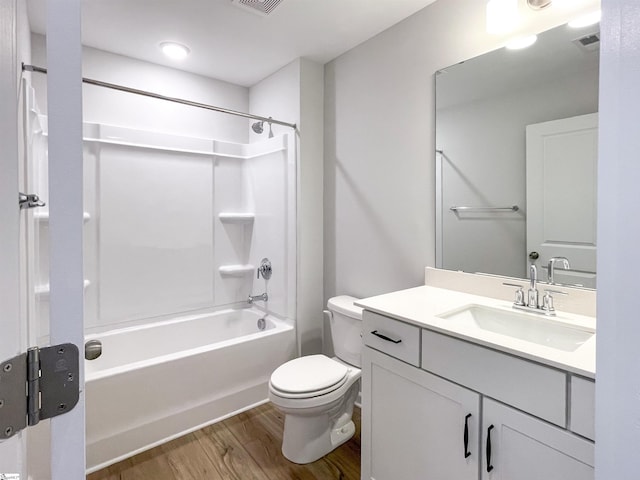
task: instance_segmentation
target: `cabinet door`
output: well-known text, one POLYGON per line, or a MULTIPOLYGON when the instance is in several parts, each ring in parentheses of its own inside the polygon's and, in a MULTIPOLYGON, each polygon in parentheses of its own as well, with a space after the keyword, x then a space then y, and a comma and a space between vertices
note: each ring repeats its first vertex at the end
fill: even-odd
POLYGON ((479 395, 412 366, 368 348, 364 348, 363 363, 362 480, 477 480, 479 460, 479 395), (468 438, 465 452, 465 424, 468 438))
POLYGON ((485 398, 483 402, 483 416, 482 451, 486 454, 482 468, 482 480, 594 480, 594 444, 589 441, 516 410, 485 398))

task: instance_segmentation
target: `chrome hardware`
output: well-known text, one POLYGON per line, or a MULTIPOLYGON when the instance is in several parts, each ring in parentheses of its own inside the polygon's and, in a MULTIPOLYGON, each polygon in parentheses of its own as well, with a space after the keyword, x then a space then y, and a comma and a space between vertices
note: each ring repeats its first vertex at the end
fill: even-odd
POLYGON ((549 259, 547 271, 548 277, 548 284, 555 285, 554 278, 554 270, 556 262, 561 262, 564 269, 569 269, 570 265, 568 259, 565 257, 553 257, 549 259))
POLYGON ((515 212, 519 211, 519 206, 515 205, 507 207, 490 207, 468 206, 454 206, 450 207, 450 210, 456 212, 462 211, 471 212, 515 212))
POLYGON ((272 274, 272 268, 271 263, 268 258, 263 258, 260 265, 257 270, 257 278, 259 279, 261 274, 265 280, 269 280, 271 278, 272 274))
POLYGON ((102 343, 98 340, 91 340, 85 343, 85 360, 94 360, 101 356, 102 352, 102 343))
POLYGON ((532 308, 538 308, 538 296, 539 294, 537 288, 537 270, 535 264, 530 264, 530 287, 528 291, 527 302, 527 307, 532 308))
POLYGON ((541 309, 546 313, 544 314, 552 316, 555 315, 555 311, 553 303, 553 298, 550 293, 564 295, 568 295, 568 293, 557 290, 551 289, 545 289, 545 294, 543 297, 543 301, 541 309))
POLYGON ((27 209, 32 208, 43 207, 47 204, 40 200, 39 196, 35 194, 26 194, 19 192, 19 209, 27 209))
POLYGON ((533 251, 529 253, 529 259, 533 260, 537 260, 539 257, 539 253, 537 251, 533 251))
POLYGON ((261 331, 265 330, 266 326, 266 318, 264 317, 262 318, 260 318, 257 322, 257 328, 261 331))
POLYGON ((41 420, 50 418, 67 412, 74 408, 79 399, 79 350, 74 344, 61 344, 42 348, 34 347, 23 353, 0 364, 0 440, 11 437, 28 426, 36 425, 41 420))
POLYGON ((249 295, 248 300, 247 300, 249 304, 251 304, 255 301, 262 301, 267 302, 268 300, 268 295, 265 291, 263 294, 254 296, 249 295))
POLYGON ((503 285, 517 288, 515 295, 514 305, 519 306, 525 306, 523 286, 521 285, 509 283, 504 282, 503 285))
POLYGON ((549 316, 555 316, 555 310, 553 304, 553 297, 549 294, 554 293, 563 295, 567 295, 566 292, 550 289, 545 289, 545 294, 542 299, 542 304, 538 305, 538 297, 539 293, 537 289, 537 271, 533 263, 530 267, 530 273, 531 279, 527 297, 527 302, 525 302, 525 294, 522 285, 511 283, 503 283, 504 286, 516 287, 515 298, 513 308, 516 309, 538 314, 543 314, 549 316))

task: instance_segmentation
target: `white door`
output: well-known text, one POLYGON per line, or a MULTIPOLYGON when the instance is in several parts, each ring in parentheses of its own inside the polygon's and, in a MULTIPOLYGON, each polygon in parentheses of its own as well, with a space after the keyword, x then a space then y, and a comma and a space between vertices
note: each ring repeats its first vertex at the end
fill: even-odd
MULTIPOLYGON (((48 86, 50 186, 51 276, 50 344, 73 343, 82 351, 83 337, 82 295, 83 291, 82 260, 82 186, 80 4, 79 0, 48 0, 47 50, 49 71, 48 86)), ((30 345, 26 317, 27 293, 20 287, 27 284, 20 254, 21 240, 25 237, 20 225, 26 213, 18 208, 19 166, 21 140, 19 127, 21 123, 19 86, 21 54, 19 48, 19 15, 24 15, 24 3, 20 0, 0 0, 0 98, 4 98, 0 110, 0 323, 0 363, 26 350, 30 345)), ((82 392, 77 406, 71 411, 40 423, 51 423, 51 442, 43 444, 37 454, 28 458, 27 446, 28 428, 16 434, 4 428, 0 434, 0 473, 9 478, 45 478, 56 480, 85 478, 84 399, 82 392), (51 463, 50 471, 42 476, 33 476, 32 464, 41 463, 51 463)), ((80 357, 80 374, 77 380, 83 386, 83 359, 80 357)))
POLYGON ((570 273, 558 268, 555 277, 558 283, 567 283, 595 287, 596 257, 596 194, 598 117, 596 113, 531 125, 526 128, 527 225, 527 254, 538 252, 537 266, 545 271, 550 258, 556 256, 566 257, 570 263, 570 273))
POLYGON ((363 387, 362 478, 380 480, 477 480, 480 458, 478 430, 480 422, 479 411, 480 395, 366 347, 363 353, 363 387))
POLYGON ((594 443, 516 410, 484 397, 483 402, 483 445, 482 450, 485 455, 482 471, 482 480, 594 480, 594 443))

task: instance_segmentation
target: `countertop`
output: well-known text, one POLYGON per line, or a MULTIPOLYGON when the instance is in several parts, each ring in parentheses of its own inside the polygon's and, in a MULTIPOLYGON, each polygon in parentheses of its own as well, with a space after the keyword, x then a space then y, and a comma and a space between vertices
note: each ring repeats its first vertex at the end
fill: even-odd
MULTIPOLYGON (((476 328, 469 328, 438 316, 471 304, 487 306, 513 311, 512 302, 426 285, 359 300, 354 304, 368 310, 427 329, 444 334, 566 371, 595 380, 595 366, 596 338, 595 334, 574 351, 564 351, 476 328)), ((558 311, 556 317, 548 317, 534 313, 526 314, 549 321, 556 321, 596 331, 596 318, 558 311)))

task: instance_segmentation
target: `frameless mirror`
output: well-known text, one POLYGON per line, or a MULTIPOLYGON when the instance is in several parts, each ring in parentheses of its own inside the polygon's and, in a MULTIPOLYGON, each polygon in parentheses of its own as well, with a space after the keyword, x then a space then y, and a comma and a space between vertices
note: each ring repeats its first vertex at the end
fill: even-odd
POLYGON ((530 262, 537 265, 540 279, 547 280, 549 260, 556 257, 554 282, 595 288, 596 224, 596 185, 599 39, 598 25, 576 30, 563 25, 539 35, 534 45, 522 50, 500 49, 436 72, 436 200, 437 216, 436 266, 445 269, 488 273, 526 279, 530 262))

